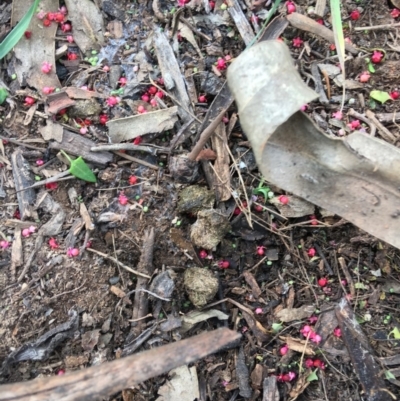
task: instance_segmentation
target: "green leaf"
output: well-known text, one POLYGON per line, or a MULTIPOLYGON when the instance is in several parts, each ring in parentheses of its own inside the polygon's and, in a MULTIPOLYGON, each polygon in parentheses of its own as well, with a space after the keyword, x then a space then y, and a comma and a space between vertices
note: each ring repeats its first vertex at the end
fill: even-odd
MULTIPOLYGON (((345 45, 341 15, 341 7, 340 0, 330 0, 330 5, 332 20, 332 24, 335 42, 336 49, 340 64, 343 77, 345 79, 345 45)), ((345 87, 343 83, 343 94, 341 110, 343 108, 345 97, 345 87)))
POLYGON ((373 64, 370 62, 368 64, 368 68, 369 72, 373 73, 377 72, 376 71, 373 64))
POLYGON ((27 12, 23 17, 13 29, 2 42, 0 45, 0 60, 6 56, 13 48, 18 42, 21 38, 24 33, 28 28, 31 20, 39 4, 40 0, 35 0, 34 2, 27 12))
POLYGON ((279 330, 280 332, 283 326, 281 323, 273 323, 272 325, 272 329, 276 334, 277 332, 278 334, 279 330))
POLYGON ((61 150, 61 151, 68 160, 70 162, 70 166, 69 171, 72 175, 78 178, 88 182, 95 182, 97 181, 96 177, 90 168, 86 163, 80 155, 77 159, 72 159, 67 155, 65 151, 61 150))
POLYGON ((69 171, 70 173, 76 177, 88 182, 95 182, 97 181, 96 177, 90 168, 85 162, 81 156, 80 156, 76 159, 71 161, 71 165, 69 171))
POLYGON ((4 103, 4 102, 8 96, 8 93, 6 89, 1 87, 0 90, 0 105, 4 103))
POLYGON ((253 190, 253 194, 258 195, 262 195, 266 201, 268 198, 268 193, 271 191, 270 188, 266 187, 259 187, 253 190))
POLYGON ((391 98, 388 92, 376 90, 374 90, 370 92, 370 97, 378 101, 383 104, 384 103, 389 100, 391 100, 391 98))
POLYGON ((368 288, 362 283, 355 283, 354 287, 357 289, 362 289, 364 290, 368 288))
POLYGON ((392 334, 394 338, 394 339, 399 340, 400 338, 400 332, 398 328, 396 326, 389 334, 389 338, 392 334))
POLYGON ((390 370, 386 370, 385 373, 385 378, 388 380, 395 380, 396 378, 390 370))
POLYGON ((316 373, 317 372, 317 368, 314 372, 313 370, 312 373, 308 375, 307 379, 305 379, 309 382, 314 381, 318 381, 318 377, 316 373))

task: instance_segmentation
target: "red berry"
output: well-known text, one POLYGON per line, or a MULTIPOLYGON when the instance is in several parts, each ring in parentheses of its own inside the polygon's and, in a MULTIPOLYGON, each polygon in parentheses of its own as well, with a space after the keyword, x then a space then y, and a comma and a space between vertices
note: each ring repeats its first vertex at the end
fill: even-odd
POLYGON ((58 186, 57 182, 51 182, 53 183, 49 183, 45 184, 46 189, 51 190, 57 189, 58 186))
POLYGON ((199 251, 199 256, 201 259, 205 259, 208 255, 207 251, 203 249, 199 251))
POLYGON ((282 195, 280 196, 279 196, 278 200, 279 200, 281 204, 285 205, 289 203, 289 199, 286 195, 282 195))
POLYGON ((155 95, 155 97, 157 97, 161 99, 164 97, 164 93, 162 91, 158 91, 155 95))
POLYGON ((78 55, 76 53, 70 52, 68 53, 67 54, 67 59, 70 60, 76 60, 78 59, 78 55))
POLYGON ((264 208, 264 207, 260 205, 256 205, 255 204, 254 209, 256 212, 261 212, 259 213, 263 212, 264 208))
POLYGON ((55 13, 50 12, 47 14, 47 18, 51 21, 54 21, 55 19, 55 13))
POLYGON ((323 370, 325 369, 325 367, 324 362, 319 359, 315 359, 313 362, 313 366, 317 368, 319 368, 323 370))
POLYGON ((222 269, 226 269, 230 267, 230 262, 226 260, 222 260, 218 262, 218 267, 220 267, 222 269))
POLYGON ((142 144, 142 140, 143 140, 141 136, 136 137, 133 141, 133 144, 136 145, 140 145, 141 142, 142 144))
POLYGON ((55 14, 55 16, 54 20, 59 23, 64 22, 64 15, 60 12, 59 12, 55 14))
POLYGON ((106 124, 108 121, 108 116, 104 114, 100 114, 102 115, 99 115, 99 120, 100 124, 105 125, 106 125, 106 124))
POLYGON ((46 18, 46 19, 43 20, 43 26, 48 27, 51 25, 51 21, 50 20, 46 18))
POLYGON ((331 44, 329 48, 331 52, 332 51, 335 51, 336 49, 336 48, 335 44, 331 44))
POLYGON ((317 22, 317 23, 321 25, 324 25, 324 20, 323 19, 319 19, 315 21, 317 22))
POLYGON ((321 287, 325 287, 326 286, 328 282, 327 278, 320 278, 318 281, 318 285, 321 287))
POLYGON ((30 31, 26 31, 25 30, 24 35, 26 39, 30 39, 32 35, 32 32, 30 31))
POLYGON ((376 64, 380 63, 382 60, 384 56, 384 54, 382 52, 378 51, 374 51, 372 56, 371 57, 371 61, 376 64))
POLYGON ((316 254, 316 250, 314 248, 310 248, 307 253, 309 255, 307 256, 314 257, 316 254))
POLYGON ((390 12, 392 13, 390 13, 393 18, 398 18, 400 15, 400 10, 396 8, 395 8, 390 12))
POLYGON ((225 59, 221 58, 219 58, 217 62, 217 65, 216 66, 219 71, 225 70, 227 67, 225 59))
POLYGON ((35 99, 29 96, 27 96, 26 98, 25 96, 25 101, 24 105, 26 106, 30 106, 29 107, 33 105, 36 101, 35 99))
POLYGON ((151 95, 155 95, 156 94, 158 90, 155 86, 151 86, 148 90, 148 91, 151 95))
POLYGON ((138 180, 137 177, 132 175, 133 176, 130 176, 128 181, 130 185, 132 185, 136 184, 138 180))
POLYGON ((396 100, 400 97, 400 93, 397 91, 393 91, 390 93, 390 97, 394 100, 396 100))
POLYGON ((201 95, 198 97, 198 101, 201 103, 207 103, 207 99, 205 95, 201 95))
POLYGON ((360 12, 357 10, 353 10, 350 15, 351 20, 355 21, 359 19, 360 17, 360 12))

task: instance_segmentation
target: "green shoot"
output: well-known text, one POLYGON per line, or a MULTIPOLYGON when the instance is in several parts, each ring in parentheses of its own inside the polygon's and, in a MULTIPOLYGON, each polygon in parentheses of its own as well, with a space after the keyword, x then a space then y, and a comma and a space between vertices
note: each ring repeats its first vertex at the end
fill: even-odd
POLYGON ((2 42, 0 45, 0 60, 4 58, 13 48, 19 41, 25 32, 28 28, 31 20, 39 4, 40 0, 35 0, 34 2, 27 12, 23 17, 13 29, 2 42))

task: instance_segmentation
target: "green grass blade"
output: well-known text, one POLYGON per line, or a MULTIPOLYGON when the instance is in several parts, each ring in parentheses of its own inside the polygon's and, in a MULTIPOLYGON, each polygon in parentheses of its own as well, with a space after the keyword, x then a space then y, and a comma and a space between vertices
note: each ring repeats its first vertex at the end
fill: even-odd
MULTIPOLYGON (((343 76, 345 79, 345 45, 341 15, 341 5, 340 0, 330 0, 330 4, 332 19, 332 24, 335 42, 336 49, 343 76)), ((343 81, 343 94, 341 110, 343 107, 345 96, 345 86, 343 81)))
POLYGON ((6 56, 13 48, 18 42, 20 40, 24 33, 28 28, 31 20, 39 4, 40 0, 35 0, 34 2, 27 12, 23 17, 13 29, 7 36, 0 45, 0 60, 6 56))

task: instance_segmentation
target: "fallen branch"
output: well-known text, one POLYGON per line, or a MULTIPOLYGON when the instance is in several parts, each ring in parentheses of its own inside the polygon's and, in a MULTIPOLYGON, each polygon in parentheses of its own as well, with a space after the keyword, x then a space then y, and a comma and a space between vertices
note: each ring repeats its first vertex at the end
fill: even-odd
POLYGON ((0 401, 54 401, 92 401, 104 399, 122 390, 169 371, 174 368, 194 362, 240 339, 240 334, 224 328, 209 332, 207 332, 191 338, 170 344, 114 361, 74 372, 64 376, 46 377, 22 383, 16 383, 0 386, 0 401))

